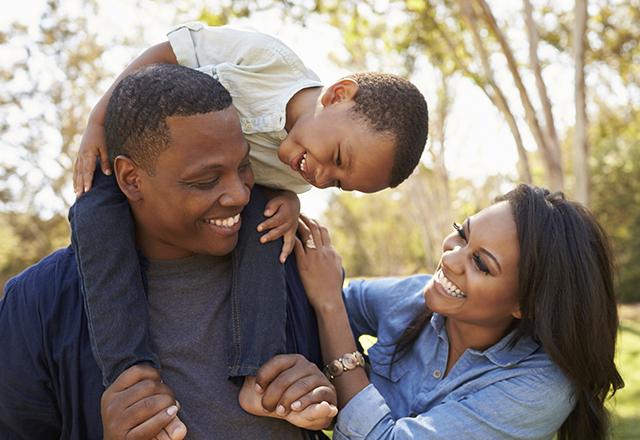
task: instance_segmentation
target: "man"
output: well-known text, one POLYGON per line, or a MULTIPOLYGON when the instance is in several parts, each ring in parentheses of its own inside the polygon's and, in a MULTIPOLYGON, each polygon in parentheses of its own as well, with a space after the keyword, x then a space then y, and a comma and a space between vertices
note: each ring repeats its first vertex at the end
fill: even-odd
MULTIPOLYGON (((250 416, 242 411, 236 401, 240 385, 227 380, 227 334, 232 305, 231 288, 235 271, 230 254, 237 244, 243 209, 249 202, 253 181, 246 143, 228 93, 216 80, 204 74, 180 66, 157 65, 145 69, 123 80, 115 91, 108 109, 106 129, 118 151, 113 151, 115 176, 130 205, 135 224, 137 244, 145 258, 147 297, 152 342, 161 360, 163 384, 157 371, 146 365, 127 370, 105 391, 91 345, 89 327, 84 312, 74 251, 68 248, 56 252, 8 282, 0 306, 0 345, 6 352, 0 359, 0 438, 64 439, 185 437, 177 416, 186 424, 191 438, 303 438, 302 431, 282 420, 250 416)), ((310 373, 309 363, 296 355, 291 360, 287 378, 302 378, 310 390, 325 389, 321 399, 336 402, 332 387, 317 368, 310 373)), ((115 326, 119 316, 112 316, 115 326)))

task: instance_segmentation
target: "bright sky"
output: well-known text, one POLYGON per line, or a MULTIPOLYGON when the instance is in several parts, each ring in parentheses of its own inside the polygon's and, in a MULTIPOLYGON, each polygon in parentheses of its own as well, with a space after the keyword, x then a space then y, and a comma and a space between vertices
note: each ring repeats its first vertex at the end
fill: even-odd
MULTIPOLYGON (((497 111, 479 90, 466 81, 457 81, 453 90, 455 99, 447 125, 447 145, 446 164, 452 176, 464 176, 480 183, 487 175, 498 173, 515 174, 516 153, 511 134, 497 111)), ((298 25, 283 24, 276 12, 264 12, 233 24, 254 29, 278 36, 296 52, 310 68, 316 72, 326 84, 349 72, 338 68, 329 60, 329 54, 344 54, 339 31, 325 24, 321 19, 312 18, 304 28, 298 25)), ((100 16, 95 16, 83 9, 81 0, 67 0, 59 5, 76 14, 81 14, 89 19, 94 29, 104 29, 105 39, 114 33, 136 34, 142 32, 146 46, 165 40, 165 34, 174 24, 174 11, 168 7, 173 3, 166 3, 161 8, 156 1, 144 0, 133 3, 140 5, 137 10, 127 0, 114 0, 101 3, 100 16)), ((545 77, 554 79, 548 82, 549 93, 554 103, 556 115, 559 116, 561 133, 573 121, 573 74, 569 60, 560 60, 544 71, 545 77)), ((30 26, 36 26, 44 4, 44 0, 23 0, 8 10, 4 9, 0 22, 0 30, 6 29, 8 23, 17 19, 30 26)), ((318 216, 326 204, 326 199, 331 190, 314 190, 302 196, 303 211, 313 216, 318 216)), ((436 95, 435 81, 427 68, 417 72, 412 79, 426 97, 431 109, 435 109, 436 95)), ((490 2, 498 14, 511 20, 520 18, 519 3, 506 0, 499 0, 490 2)), ((113 50, 106 62, 114 70, 114 77, 135 54, 126 50, 113 50)), ((524 34, 509 35, 511 44, 518 50, 527 50, 524 34)), ((534 149, 534 144, 525 128, 523 135, 527 148, 534 149)), ((419 65, 428 66, 428 59, 419 59, 419 65)), ((66 196, 67 200, 71 200, 71 188, 66 196)), ((385 69, 393 72, 393 65, 385 69)), ((572 2, 562 1, 569 6, 572 2)))

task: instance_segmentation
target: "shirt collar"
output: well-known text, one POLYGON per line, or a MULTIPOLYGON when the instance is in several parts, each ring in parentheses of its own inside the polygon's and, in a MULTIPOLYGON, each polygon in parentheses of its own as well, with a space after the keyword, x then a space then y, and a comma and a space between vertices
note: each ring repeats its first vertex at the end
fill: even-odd
MULTIPOLYGON (((513 330, 494 345, 483 351, 471 349, 468 351, 479 356, 484 356, 491 362, 500 367, 512 367, 534 352, 541 346, 530 337, 526 336, 520 338, 513 347, 510 347, 510 343, 515 334, 515 330, 513 330)), ((434 313, 431 319, 431 325, 440 339, 448 340, 445 325, 445 317, 436 313, 434 313)))

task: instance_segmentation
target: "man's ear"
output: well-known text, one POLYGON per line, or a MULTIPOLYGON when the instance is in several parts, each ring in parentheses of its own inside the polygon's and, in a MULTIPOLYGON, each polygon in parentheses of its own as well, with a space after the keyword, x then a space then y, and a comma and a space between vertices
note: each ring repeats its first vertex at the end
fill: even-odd
POLYGON ((118 185, 129 201, 135 202, 142 199, 141 184, 140 173, 142 170, 128 157, 122 155, 115 157, 114 166, 115 175, 118 185))
POLYGON ((352 100, 358 92, 359 86, 357 82, 350 78, 344 78, 329 86, 323 93, 321 97, 321 104, 326 107, 326 106, 340 102, 352 100))

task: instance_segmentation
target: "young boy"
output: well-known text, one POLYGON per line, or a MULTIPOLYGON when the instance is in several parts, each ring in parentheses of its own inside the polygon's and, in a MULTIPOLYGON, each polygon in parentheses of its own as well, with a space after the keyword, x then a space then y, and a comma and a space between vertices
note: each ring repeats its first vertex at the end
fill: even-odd
MULTIPOLYGON (((97 156, 106 175, 111 172, 104 141, 104 115, 111 92, 120 79, 149 63, 178 63, 213 75, 231 94, 246 138, 257 183, 272 189, 263 214, 269 219, 262 221, 262 212, 248 208, 243 211, 243 230, 269 231, 259 239, 262 244, 284 236, 283 250, 277 254, 282 262, 293 248, 299 205, 296 194, 308 190, 311 185, 321 188, 333 186, 348 190, 371 192, 398 185, 409 176, 419 161, 427 138, 427 107, 423 96, 410 82, 390 74, 370 73, 353 74, 323 88, 317 76, 303 65, 299 58, 279 40, 260 33, 192 23, 177 28, 168 34, 169 41, 150 48, 130 64, 94 108, 82 140, 74 174, 74 187, 78 195, 90 190, 97 156)), ((114 189, 96 188, 79 199, 70 214, 85 298, 85 307, 91 326, 93 349, 103 371, 105 384, 110 383, 127 367, 143 360, 159 365, 149 346, 146 326, 139 323, 139 299, 145 297, 134 248, 134 237, 127 208, 114 198, 114 189), (100 232, 113 227, 125 229, 120 244, 106 243, 108 235, 100 232), (92 254, 90 242, 105 244, 105 255, 92 254), (121 343, 136 340, 136 347, 126 352, 121 343)), ((246 319, 255 331, 233 333, 234 344, 229 355, 229 376, 252 375, 261 364, 275 354, 284 351, 282 339, 264 328, 272 328, 287 308, 286 299, 272 290, 264 290, 264 285, 273 286, 278 282, 264 282, 246 277, 238 277, 239 310, 256 309, 256 301, 268 302, 268 309, 246 319)), ((252 246, 259 238, 242 240, 242 232, 239 243, 242 267, 271 264, 272 256, 265 256, 264 246, 252 246)), ((230 227, 238 221, 234 218, 219 222, 221 227, 230 227)), ((215 179, 203 180, 199 185, 215 185, 215 179)))

